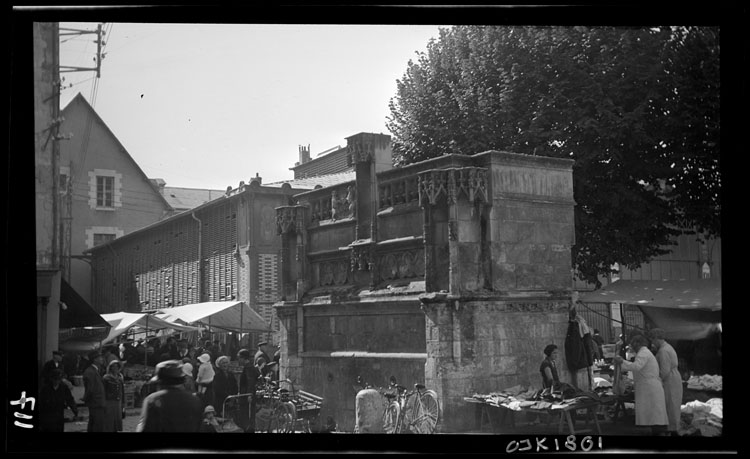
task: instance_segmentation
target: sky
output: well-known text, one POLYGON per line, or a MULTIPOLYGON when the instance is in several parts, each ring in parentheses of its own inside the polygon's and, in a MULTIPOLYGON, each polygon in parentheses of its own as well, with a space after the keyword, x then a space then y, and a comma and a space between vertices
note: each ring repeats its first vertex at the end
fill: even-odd
MULTIPOLYGON (((84 96, 149 178, 163 178, 168 186, 225 190, 260 174, 264 184, 294 178, 291 169, 299 158, 299 145, 309 146, 312 157, 335 146, 346 146, 346 137, 362 132, 387 133, 388 101, 396 95, 396 80, 404 76, 409 60, 417 60, 417 52, 425 51, 430 39, 439 37, 439 25, 329 25, 104 23, 104 52, 99 79, 92 71, 64 72, 61 110, 79 93, 84 96)), ((96 52, 95 35, 62 35, 69 29, 96 31, 97 23, 61 23, 60 66, 94 68, 96 52)))

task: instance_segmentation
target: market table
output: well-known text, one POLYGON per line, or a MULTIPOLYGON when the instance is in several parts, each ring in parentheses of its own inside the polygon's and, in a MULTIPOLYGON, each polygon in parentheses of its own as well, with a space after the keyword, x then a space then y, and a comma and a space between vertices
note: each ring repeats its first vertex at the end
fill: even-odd
POLYGON ((553 414, 559 411, 560 415, 558 426, 558 433, 563 434, 564 427, 563 426, 564 421, 567 421, 569 432, 572 435, 590 431, 590 429, 580 430, 576 431, 574 422, 572 417, 571 412, 585 409, 587 413, 587 422, 589 417, 593 417, 596 428, 596 433, 601 436, 601 429, 599 424, 597 415, 601 402, 597 400, 591 399, 587 401, 577 401, 573 403, 558 405, 553 404, 551 408, 540 410, 529 407, 520 409, 534 413, 544 413, 553 414))
POLYGON ((490 403, 470 397, 464 397, 464 401, 475 404, 478 411, 477 413, 479 430, 484 431, 485 427, 489 425, 491 432, 496 432, 495 425, 490 414, 490 408, 499 408, 501 414, 500 425, 506 422, 512 427, 515 427, 514 411, 502 405, 490 403))
POLYGON ((580 430, 576 431, 573 417, 571 413, 580 410, 587 410, 587 423, 589 417, 593 416, 597 434, 601 435, 601 429, 598 421, 597 414, 601 402, 595 399, 581 400, 577 400, 560 403, 550 403, 548 408, 531 408, 539 403, 535 401, 530 406, 519 406, 514 410, 502 404, 491 403, 471 397, 464 397, 464 400, 469 403, 476 404, 480 409, 480 423, 479 428, 483 431, 486 425, 485 420, 487 420, 493 432, 496 431, 490 415, 489 408, 493 407, 498 408, 503 408, 502 413, 501 423, 509 417, 509 424, 514 427, 514 411, 528 413, 554 415, 559 415, 558 431, 559 435, 564 433, 564 425, 566 422, 571 435, 590 431, 590 429, 580 430))

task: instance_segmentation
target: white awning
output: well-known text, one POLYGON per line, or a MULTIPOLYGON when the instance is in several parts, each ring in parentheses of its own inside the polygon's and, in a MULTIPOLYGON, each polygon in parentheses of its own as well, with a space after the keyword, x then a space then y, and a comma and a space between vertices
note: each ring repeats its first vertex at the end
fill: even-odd
POLYGON ((198 328, 191 326, 183 325, 176 323, 167 321, 163 319, 147 313, 135 313, 117 312, 119 313, 103 314, 101 315, 112 327, 108 336, 103 342, 105 344, 113 341, 120 335, 135 327, 139 328, 146 331, 150 330, 171 329, 182 331, 194 331, 198 328))
POLYGON ((200 324, 214 328, 243 333, 252 332, 270 332, 272 327, 257 312, 243 302, 239 301, 223 301, 219 302, 205 302, 170 308, 159 309, 159 316, 167 320, 177 319, 192 324, 200 324))

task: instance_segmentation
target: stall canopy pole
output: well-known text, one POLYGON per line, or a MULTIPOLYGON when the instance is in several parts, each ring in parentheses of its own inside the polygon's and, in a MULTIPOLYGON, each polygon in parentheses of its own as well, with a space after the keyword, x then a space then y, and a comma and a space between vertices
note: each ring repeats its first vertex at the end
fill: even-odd
POLYGON ((144 366, 148 367, 148 362, 147 364, 148 356, 148 323, 149 315, 148 312, 146 316, 145 335, 145 344, 146 344, 144 348, 144 366))
POLYGON ((244 308, 242 305, 245 303, 240 303, 241 320, 240 321, 240 333, 239 337, 240 341, 242 337, 243 325, 243 318, 244 308))

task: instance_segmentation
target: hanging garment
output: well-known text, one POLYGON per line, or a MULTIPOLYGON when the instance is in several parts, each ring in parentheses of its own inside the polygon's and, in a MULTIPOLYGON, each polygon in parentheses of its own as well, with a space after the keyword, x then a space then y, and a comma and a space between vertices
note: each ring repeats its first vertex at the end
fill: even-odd
POLYGON ((565 352, 567 367, 573 372, 586 367, 589 366, 585 343, 580 332, 579 323, 575 320, 570 320, 565 341, 565 352))

